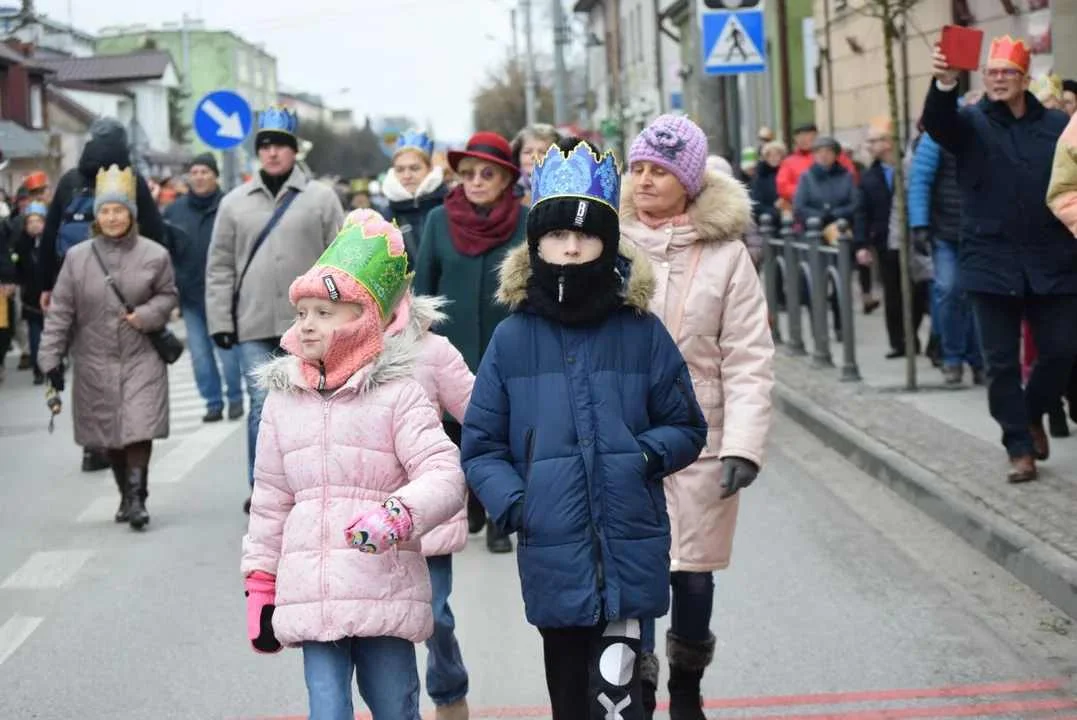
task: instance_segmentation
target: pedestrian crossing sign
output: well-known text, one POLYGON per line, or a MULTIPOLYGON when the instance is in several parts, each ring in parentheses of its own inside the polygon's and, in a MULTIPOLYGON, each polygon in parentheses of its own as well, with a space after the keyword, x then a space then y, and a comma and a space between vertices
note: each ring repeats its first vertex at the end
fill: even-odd
POLYGON ((766 72, 766 47, 764 33, 764 15, 761 2, 755 7, 738 10, 714 10, 709 8, 710 3, 703 1, 700 8, 701 34, 704 73, 708 75, 732 75, 744 73, 766 72))

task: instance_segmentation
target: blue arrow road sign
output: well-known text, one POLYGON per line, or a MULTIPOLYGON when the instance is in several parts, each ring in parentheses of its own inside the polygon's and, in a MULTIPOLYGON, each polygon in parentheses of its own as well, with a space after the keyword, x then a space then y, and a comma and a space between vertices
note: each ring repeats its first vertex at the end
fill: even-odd
POLYGON ((766 49, 764 33, 764 15, 761 7, 742 10, 728 11, 714 11, 701 13, 701 34, 704 72, 708 75, 727 75, 766 72, 766 49))
POLYGON ((193 122, 195 130, 201 140, 211 148, 222 150, 231 148, 242 143, 249 133, 252 125, 252 114, 250 106, 244 98, 235 92, 224 90, 218 90, 207 95, 200 100, 195 109, 193 122))

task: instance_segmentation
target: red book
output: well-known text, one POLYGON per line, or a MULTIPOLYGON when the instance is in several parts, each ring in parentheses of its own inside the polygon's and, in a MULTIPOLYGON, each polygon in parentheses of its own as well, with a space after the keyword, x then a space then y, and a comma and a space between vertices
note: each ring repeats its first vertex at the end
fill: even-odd
POLYGON ((984 34, 981 30, 951 25, 943 26, 940 45, 943 53, 946 57, 950 67, 955 69, 973 71, 979 68, 984 34))

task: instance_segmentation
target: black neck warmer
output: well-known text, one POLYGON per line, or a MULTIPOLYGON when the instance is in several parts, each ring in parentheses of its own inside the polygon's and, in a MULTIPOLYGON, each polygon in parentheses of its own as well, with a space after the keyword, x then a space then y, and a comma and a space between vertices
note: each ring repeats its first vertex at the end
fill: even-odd
POLYGON ((567 326, 579 326, 594 325, 603 321, 623 305, 623 279, 616 269, 615 264, 605 255, 588 263, 576 265, 553 265, 539 258, 537 252, 531 252, 531 273, 527 287, 527 305, 535 313, 567 326))
POLYGON ((264 185, 269 191, 271 195, 275 198, 279 195, 281 189, 287 181, 291 174, 291 171, 282 175, 271 175, 261 169, 259 172, 264 185))

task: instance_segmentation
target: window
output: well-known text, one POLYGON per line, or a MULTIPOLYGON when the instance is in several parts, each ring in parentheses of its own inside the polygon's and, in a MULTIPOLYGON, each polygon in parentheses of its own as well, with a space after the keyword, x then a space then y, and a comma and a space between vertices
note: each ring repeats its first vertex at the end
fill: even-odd
POLYGON ((30 90, 30 127, 34 129, 40 129, 44 127, 44 101, 43 88, 40 83, 32 83, 30 90))
POLYGON ((246 83, 249 79, 249 68, 246 53, 241 49, 237 48, 236 53, 236 74, 240 83, 246 83))

